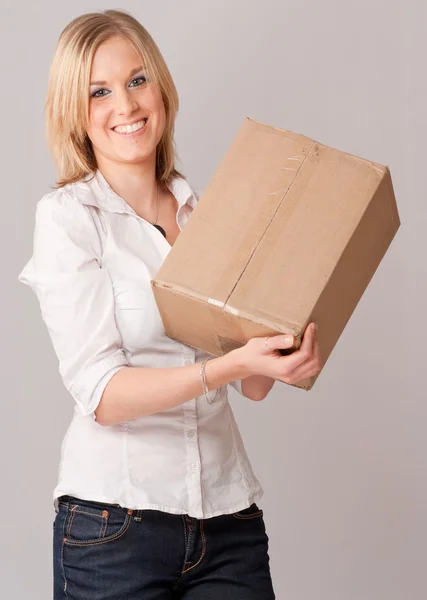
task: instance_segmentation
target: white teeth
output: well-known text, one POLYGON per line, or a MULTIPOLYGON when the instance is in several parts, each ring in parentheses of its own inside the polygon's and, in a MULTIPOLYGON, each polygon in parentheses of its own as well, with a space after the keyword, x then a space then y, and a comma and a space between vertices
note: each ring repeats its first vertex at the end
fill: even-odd
POLYGON ((142 128, 145 124, 147 120, 148 119, 144 119, 142 120, 137 122, 132 125, 122 126, 118 126, 114 128, 114 130, 120 133, 128 133, 135 132, 142 128))

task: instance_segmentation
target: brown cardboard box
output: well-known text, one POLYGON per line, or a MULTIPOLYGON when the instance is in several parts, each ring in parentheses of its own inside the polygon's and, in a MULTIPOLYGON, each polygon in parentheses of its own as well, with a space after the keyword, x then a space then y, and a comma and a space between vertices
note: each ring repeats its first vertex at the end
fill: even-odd
MULTIPOLYGON (((241 128, 155 278, 151 284, 167 335, 189 345, 219 356, 246 343, 251 337, 268 336, 289 332, 295 334, 299 346, 306 325, 311 321, 317 322, 321 355, 325 363, 400 225, 390 172, 387 166, 371 162, 321 144, 305 136, 255 122, 247 117, 241 128)), ((297 387, 311 390, 316 377, 303 381, 297 387)))

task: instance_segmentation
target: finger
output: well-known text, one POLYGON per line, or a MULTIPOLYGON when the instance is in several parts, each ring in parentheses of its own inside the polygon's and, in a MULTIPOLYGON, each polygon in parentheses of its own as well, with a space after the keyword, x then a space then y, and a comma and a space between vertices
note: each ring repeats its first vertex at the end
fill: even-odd
POLYGON ((310 377, 317 375, 321 369, 321 365, 317 358, 314 358, 305 362, 293 371, 287 378, 288 383, 293 384, 310 377))
POLYGON ((309 360, 313 357, 313 347, 315 335, 315 328, 314 323, 311 323, 306 327, 300 347, 300 348, 287 357, 283 357, 286 361, 287 369, 292 372, 301 365, 309 360))
POLYGON ((318 339, 316 334, 313 346, 313 356, 319 360, 321 363, 322 361, 320 351, 320 347, 318 339))
MULTIPOLYGON (((268 345, 268 347, 272 350, 287 349, 292 347, 295 342, 295 337, 291 334, 280 334, 268 338, 264 338, 268 345)), ((267 350, 267 345, 266 348, 267 350)))
POLYGON ((312 322, 308 324, 305 330, 300 348, 300 350, 308 355, 312 355, 313 353, 314 345, 316 337, 316 324, 312 322))

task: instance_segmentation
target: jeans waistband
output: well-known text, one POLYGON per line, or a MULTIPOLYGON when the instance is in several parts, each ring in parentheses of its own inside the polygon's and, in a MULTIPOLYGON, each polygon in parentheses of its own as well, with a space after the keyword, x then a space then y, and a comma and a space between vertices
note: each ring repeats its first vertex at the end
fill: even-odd
MULTIPOLYGON (((75 500, 77 504, 81 500, 89 502, 97 502, 99 501, 86 500, 82 499, 69 495, 65 494, 60 496, 55 499, 53 505, 54 503, 55 512, 58 512, 58 508, 59 502, 68 503, 68 502, 72 502, 75 500)), ((102 501, 103 502, 99 502, 100 504, 119 508, 125 508, 116 503, 110 503, 102 501)))

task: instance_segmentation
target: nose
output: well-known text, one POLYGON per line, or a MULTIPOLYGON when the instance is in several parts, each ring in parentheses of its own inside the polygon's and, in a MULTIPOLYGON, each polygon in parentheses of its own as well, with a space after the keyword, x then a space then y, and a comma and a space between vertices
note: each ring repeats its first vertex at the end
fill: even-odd
POLYGON ((132 90, 124 90, 119 92, 118 92, 116 96, 117 100, 116 105, 117 114, 124 115, 132 113, 138 106, 136 100, 132 96, 132 90))

